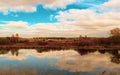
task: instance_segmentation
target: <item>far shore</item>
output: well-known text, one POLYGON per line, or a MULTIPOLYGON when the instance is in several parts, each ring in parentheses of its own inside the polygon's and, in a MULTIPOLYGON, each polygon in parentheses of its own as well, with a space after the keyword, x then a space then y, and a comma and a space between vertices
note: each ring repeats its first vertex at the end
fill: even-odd
POLYGON ((59 37, 55 38, 57 37, 47 37, 43 38, 39 37, 29 38, 23 38, 19 37, 19 33, 18 35, 17 33, 15 37, 14 35, 10 37, 0 37, 0 49, 35 49, 48 50, 52 49, 53 50, 68 49, 83 50, 120 50, 120 36, 119 34, 115 34, 109 37, 93 37, 83 36, 71 38, 59 37))
POLYGON ((76 46, 39 46, 35 45, 37 46, 31 45, 21 45, 23 46, 15 45, 0 45, 0 49, 35 49, 48 50, 52 50, 50 49, 54 50, 67 49, 71 49, 84 50, 120 50, 120 46, 119 45, 113 46, 106 46, 108 47, 100 46, 78 46, 80 47, 76 46))

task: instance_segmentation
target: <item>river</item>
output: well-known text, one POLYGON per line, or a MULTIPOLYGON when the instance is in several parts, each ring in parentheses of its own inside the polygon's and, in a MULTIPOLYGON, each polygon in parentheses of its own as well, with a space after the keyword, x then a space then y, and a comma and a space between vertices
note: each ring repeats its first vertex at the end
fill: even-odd
POLYGON ((108 51, 102 50, 103 51, 95 50, 92 51, 88 50, 71 50, 73 49, 65 50, 54 50, 42 51, 38 49, 20 49, 16 50, 12 49, 10 50, 0 50, 0 75, 120 75, 120 51, 118 50, 106 50, 108 51))

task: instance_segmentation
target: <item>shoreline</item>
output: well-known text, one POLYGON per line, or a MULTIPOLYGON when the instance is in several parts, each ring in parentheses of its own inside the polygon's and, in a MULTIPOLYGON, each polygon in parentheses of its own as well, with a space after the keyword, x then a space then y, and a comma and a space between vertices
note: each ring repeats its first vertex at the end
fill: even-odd
POLYGON ((106 46, 108 47, 100 46, 78 46, 80 47, 76 46, 35 46, 29 45, 21 46, 7 45, 0 45, 0 49, 37 49, 48 50, 52 49, 55 50, 53 49, 57 50, 58 48, 58 50, 63 49, 69 49, 82 50, 120 50, 120 46, 116 45, 118 46, 106 46))

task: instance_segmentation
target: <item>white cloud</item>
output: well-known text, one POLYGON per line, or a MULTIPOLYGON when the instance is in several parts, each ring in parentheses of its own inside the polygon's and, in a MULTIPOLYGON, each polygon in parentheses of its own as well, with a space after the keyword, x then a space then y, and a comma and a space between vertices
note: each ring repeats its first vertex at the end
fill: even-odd
MULTIPOLYGON (((29 26, 29 23, 21 21, 16 22, 12 21, 8 22, 3 22, 6 24, 1 24, 0 27, 2 28, 1 31, 2 33, 2 30, 6 30, 3 28, 8 28, 8 29, 10 33, 9 35, 14 33, 18 33, 23 37, 54 37, 72 37, 82 35, 95 36, 109 36, 109 31, 114 28, 119 27, 120 27, 120 15, 119 11, 113 11, 102 13, 97 13, 93 10, 88 9, 86 10, 75 9, 71 9, 67 11, 60 11, 57 16, 54 17, 60 22, 52 23, 39 23, 29 26), (14 28, 14 30, 10 29, 13 28, 14 28)), ((8 35, 5 31, 4 33, 7 35, 8 35)), ((1 37, 3 35, 1 34, 0 34, 1 37)))
POLYGON ((78 36, 75 30, 77 30, 77 28, 72 25, 68 26, 68 24, 73 24, 69 22, 53 23, 41 23, 35 24, 31 26, 29 26, 27 22, 19 21, 18 22, 10 21, 11 22, 6 22, 6 24, 4 24, 0 25, 0 26, 4 27, 0 30, 2 31, 0 32, 4 34, 0 34, 0 36, 11 36, 13 34, 18 33, 21 35, 19 36, 26 37, 39 37, 37 36, 42 37, 63 37, 61 36, 71 37, 78 36), (4 32, 4 29, 5 31, 7 27, 8 32, 4 32), (9 33, 9 34, 6 33, 10 32, 9 33))
POLYGON ((0 11, 6 13, 9 11, 17 12, 17 11, 32 12, 36 11, 36 6, 39 4, 45 5, 43 6, 46 8, 54 9, 59 8, 64 8, 68 5, 78 1, 79 0, 28 0, 30 1, 26 0, 11 0, 13 1, 7 0, 4 0, 0 1, 0 11))
POLYGON ((51 2, 49 3, 45 1, 45 8, 49 8, 53 9, 60 8, 66 8, 66 4, 67 5, 77 2, 79 0, 51 0, 51 2))
POLYGON ((27 22, 18 21, 18 22, 11 21, 7 23, 6 26, 6 27, 10 28, 14 28, 18 29, 25 28, 29 25, 28 24, 27 22))
POLYGON ((23 5, 19 6, 14 6, 4 5, 6 6, 1 6, 0 8, 0 12, 3 12, 5 15, 9 13, 8 11, 16 12, 20 11, 25 12, 32 12, 36 11, 36 7, 34 6, 21 6, 23 5))
POLYGON ((103 5, 102 3, 102 7, 104 8, 113 9, 111 8, 115 9, 119 9, 120 11, 120 0, 109 0, 109 1, 104 3, 103 5))
POLYGON ((12 33, 15 33, 8 28, 3 28, 5 29, 0 29, 0 37, 4 37, 11 36, 12 33))
MULTIPOLYGON (((90 35, 97 35, 97 37, 99 33, 102 32, 100 35, 100 37, 102 33, 103 35, 103 32, 109 32, 112 28, 119 27, 120 27, 120 20, 119 22, 120 18, 120 13, 116 11, 103 13, 97 13, 93 10, 88 10, 87 8, 87 10, 71 9, 70 10, 62 12, 60 12, 58 13, 60 14, 55 17, 61 22, 65 22, 71 20, 74 22, 72 25, 77 28, 80 29, 78 28, 82 28, 84 32, 85 31, 88 35, 92 36, 90 35), (97 34, 94 34, 95 33, 97 34)), ((105 34, 102 36, 107 36, 108 34, 109 33, 105 34)))
MULTIPOLYGON (((17 32, 17 33, 21 34, 21 36, 27 37, 44 36, 52 37, 53 36, 61 36, 72 37, 81 35, 96 36, 107 36, 109 35, 109 31, 114 28, 119 27, 120 27, 120 11, 112 11, 111 9, 114 8, 112 9, 116 8, 116 10, 119 10, 120 6, 120 1, 118 0, 108 0, 110 1, 106 2, 105 3, 98 6, 99 7, 110 9, 111 10, 109 12, 99 13, 95 13, 96 9, 92 10, 93 9, 85 9, 79 10, 81 9, 72 9, 65 11, 60 11, 57 16, 50 15, 51 22, 53 18, 55 18, 60 22, 54 23, 38 23, 31 26, 26 22, 20 21, 17 22, 13 21, 7 22, 3 22, 6 24, 0 24, 0 28, 2 28, 0 31, 1 34, 0 35, 1 37, 4 33, 4 37, 6 35, 10 35, 17 32), (7 32, 5 31, 6 29, 7 31, 7 32)), ((68 5, 76 2, 79 0, 28 0, 12 0, 14 1, 6 0, 2 0, 0 3, 0 12, 4 12, 5 15, 8 11, 18 12, 19 11, 32 12, 36 11, 36 5, 41 4, 46 8, 54 9, 59 8, 64 8, 68 5)))

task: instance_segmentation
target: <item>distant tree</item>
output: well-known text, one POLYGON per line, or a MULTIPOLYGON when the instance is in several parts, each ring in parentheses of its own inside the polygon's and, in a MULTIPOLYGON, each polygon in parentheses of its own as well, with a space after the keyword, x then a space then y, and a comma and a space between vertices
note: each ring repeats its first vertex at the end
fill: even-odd
POLYGON ((46 45, 49 44, 45 41, 38 41, 38 45, 46 45))
POLYGON ((80 35, 79 38, 82 38, 82 35, 80 35))
POLYGON ((111 30, 110 33, 112 36, 120 35, 120 28, 115 28, 111 30))
POLYGON ((120 42, 120 28, 115 28, 110 31, 111 35, 109 38, 110 43, 116 45, 114 44, 118 44, 119 46, 120 42))
POLYGON ((116 45, 114 44, 120 45, 120 35, 116 36, 113 36, 109 37, 109 41, 110 43, 116 45))
POLYGON ((104 45, 104 46, 109 44, 109 40, 106 38, 99 38, 98 43, 100 45, 104 45))
POLYGON ((95 45, 94 39, 90 38, 82 38, 80 39, 74 43, 74 45, 81 46, 88 46, 95 45))
POLYGON ((11 44, 10 39, 7 37, 3 38, 0 38, 0 45, 2 45, 11 44))

